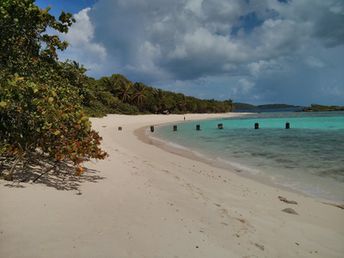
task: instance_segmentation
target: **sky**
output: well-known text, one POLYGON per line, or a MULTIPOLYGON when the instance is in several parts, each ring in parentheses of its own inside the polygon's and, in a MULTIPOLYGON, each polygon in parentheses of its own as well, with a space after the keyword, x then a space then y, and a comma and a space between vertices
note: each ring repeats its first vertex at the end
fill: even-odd
POLYGON ((70 43, 70 47, 59 55, 61 60, 74 60, 84 65, 88 75, 97 78, 117 73, 123 74, 133 81, 140 81, 149 85, 201 98, 227 99, 255 104, 276 103, 285 103, 298 105, 323 104, 344 105, 344 0, 148 0, 40 0, 35 3, 42 8, 52 6, 51 13, 57 15, 62 10, 73 13, 76 20, 68 33, 59 36, 70 43))

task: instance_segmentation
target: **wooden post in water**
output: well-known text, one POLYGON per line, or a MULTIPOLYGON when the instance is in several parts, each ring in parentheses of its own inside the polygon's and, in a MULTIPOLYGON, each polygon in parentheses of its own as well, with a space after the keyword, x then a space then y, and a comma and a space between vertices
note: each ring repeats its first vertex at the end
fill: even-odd
POLYGON ((122 131, 122 127, 120 125, 118 128, 118 131, 122 131))
POLYGON ((254 125, 254 129, 259 129, 259 123, 255 123, 254 125))
POLYGON ((290 129, 290 123, 288 122, 286 122, 285 127, 285 129, 290 129))
POLYGON ((218 129, 223 129, 223 124, 221 123, 217 125, 218 129))
POLYGON ((199 131, 201 130, 200 125, 196 125, 196 130, 199 131))
POLYGON ((177 131, 177 125, 174 125, 173 127, 173 131, 177 131))
POLYGON ((154 132, 154 126, 150 126, 150 131, 153 132, 154 132))

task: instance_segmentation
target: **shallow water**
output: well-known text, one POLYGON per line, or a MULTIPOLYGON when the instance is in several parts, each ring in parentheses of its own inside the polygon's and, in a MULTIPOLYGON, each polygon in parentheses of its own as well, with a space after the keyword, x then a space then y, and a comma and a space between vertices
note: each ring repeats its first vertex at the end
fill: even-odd
POLYGON ((312 113, 290 113, 261 113, 238 118, 186 122, 178 125, 178 131, 173 133, 171 125, 159 127, 155 135, 161 138, 184 147, 201 154, 219 163, 233 166, 258 177, 267 178, 274 183, 286 186, 313 196, 331 200, 344 201, 344 112, 312 113), (257 121, 260 126, 259 130, 252 129, 257 121), (290 122, 290 130, 285 129, 285 122, 290 122), (216 129, 219 123, 223 124, 224 130, 216 129), (201 131, 194 130, 198 123, 201 127, 201 131))

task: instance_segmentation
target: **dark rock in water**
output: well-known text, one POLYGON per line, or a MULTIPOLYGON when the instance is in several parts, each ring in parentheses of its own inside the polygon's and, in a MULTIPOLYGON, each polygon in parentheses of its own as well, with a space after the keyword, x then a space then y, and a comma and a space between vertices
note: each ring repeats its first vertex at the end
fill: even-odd
POLYGON ((299 204, 297 202, 292 200, 288 200, 287 198, 280 196, 278 196, 279 200, 286 203, 291 204, 297 204, 295 205, 299 204))
POLYGON ((294 209, 290 208, 286 208, 282 210, 283 212, 291 214, 298 215, 298 214, 294 209))

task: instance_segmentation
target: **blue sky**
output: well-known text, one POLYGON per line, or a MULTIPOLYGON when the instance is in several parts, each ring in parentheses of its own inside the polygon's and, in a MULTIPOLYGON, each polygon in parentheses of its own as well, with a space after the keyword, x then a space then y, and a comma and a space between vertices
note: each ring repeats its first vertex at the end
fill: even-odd
POLYGON ((81 10, 88 7, 92 6, 97 1, 95 0, 36 0, 36 4, 42 8, 45 8, 49 6, 51 7, 51 9, 50 13, 58 17, 62 10, 65 11, 72 13, 77 13, 81 10))
POLYGON ((77 61, 86 66, 89 75, 97 78, 115 73, 122 73, 133 81, 141 81, 150 85, 203 98, 228 99, 256 104, 271 103, 287 103, 301 105, 308 105, 314 103, 344 105, 344 0, 245 0, 117 0, 85 0, 73 1, 41 0, 35 2, 41 7, 52 6, 51 12, 56 16, 62 10, 73 13, 77 21, 66 35, 60 35, 70 43, 70 47, 60 55, 61 60, 70 59, 77 61))

